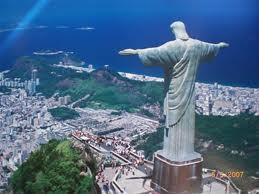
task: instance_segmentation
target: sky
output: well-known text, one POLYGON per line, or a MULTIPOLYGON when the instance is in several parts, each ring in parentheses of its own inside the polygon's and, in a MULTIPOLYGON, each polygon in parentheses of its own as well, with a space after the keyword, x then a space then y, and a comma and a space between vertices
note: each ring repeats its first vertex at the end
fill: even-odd
MULTIPOLYGON (((196 38, 204 41, 217 43, 222 41, 230 43, 230 47, 222 52, 217 60, 211 64, 202 66, 199 71, 199 79, 210 81, 214 81, 220 77, 227 80, 228 74, 236 84, 251 83, 251 85, 259 85, 259 80, 258 76, 259 68, 257 56, 258 51, 258 13, 257 0, 159 0, 52 0, 0 0, 0 29, 10 27, 22 25, 62 25, 77 26, 84 25, 93 26, 102 30, 103 37, 93 40, 91 44, 100 41, 105 42, 105 39, 111 39, 114 41, 107 41, 107 45, 113 43, 114 49, 121 49, 127 47, 138 48, 157 46, 169 40, 174 38, 169 29, 169 26, 173 21, 180 20, 186 24, 188 33, 192 38, 196 38)), ((6 44, 12 44, 15 35, 7 36, 4 41, 0 42, 0 46, 6 44)), ((107 54, 107 61, 113 57, 114 64, 122 62, 122 59, 112 54, 107 54)), ((123 60, 129 60, 134 64, 137 60, 127 59, 123 60)), ((102 48, 98 48, 102 52, 106 52, 102 48)))
MULTIPOLYGON (((174 17, 185 18, 193 22, 194 21, 200 19, 209 19, 224 22, 230 20, 233 22, 254 21, 257 9, 257 0, 213 0, 209 1, 203 0, 165 0, 161 2, 160 0, 144 0, 140 1, 136 0, 111 0, 107 1, 101 0, 79 0, 75 1, 71 0, 43 0, 46 4, 45 9, 40 12, 36 20, 42 21, 52 19, 56 21, 62 21, 69 18, 72 20, 78 19, 83 20, 103 20, 132 18, 133 19, 147 18, 174 17)), ((0 5, 1 13, 1 17, 0 21, 4 21, 16 23, 21 20, 28 11, 37 2, 42 0, 1 0, 0 5)))

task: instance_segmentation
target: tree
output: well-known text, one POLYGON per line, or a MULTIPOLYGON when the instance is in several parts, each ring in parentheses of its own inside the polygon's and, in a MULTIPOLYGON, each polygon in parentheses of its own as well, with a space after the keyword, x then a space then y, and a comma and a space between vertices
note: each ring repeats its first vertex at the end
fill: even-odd
POLYGON ((79 193, 91 193, 93 183, 91 177, 80 177, 81 167, 78 161, 81 160, 79 151, 78 153, 73 147, 72 149, 71 143, 67 140, 60 141, 52 140, 47 144, 43 145, 39 150, 32 153, 26 162, 21 165, 11 178, 11 185, 15 193, 25 194, 46 194, 71 194, 76 192, 79 193))
POLYGON ((81 182, 80 180, 80 184, 78 188, 76 189, 75 194, 91 194, 92 192, 92 182, 93 182, 91 177, 87 176, 86 177, 85 176, 81 182))

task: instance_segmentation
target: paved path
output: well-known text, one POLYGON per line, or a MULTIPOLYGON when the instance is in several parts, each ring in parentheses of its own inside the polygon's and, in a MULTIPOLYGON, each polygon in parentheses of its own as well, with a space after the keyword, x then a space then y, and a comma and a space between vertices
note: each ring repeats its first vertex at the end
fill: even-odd
POLYGON ((118 183, 127 193, 132 194, 134 193, 135 194, 147 192, 152 190, 150 187, 150 179, 145 180, 144 178, 140 178, 142 177, 146 177, 146 174, 139 170, 135 170, 135 176, 134 174, 133 176, 131 171, 127 177, 125 174, 120 176, 122 177, 117 180, 118 183))
POLYGON ((202 194, 226 194, 225 187, 221 184, 217 182, 212 182, 212 183, 208 185, 204 185, 203 187, 203 191, 202 194))
MULTIPOLYGON (((105 168, 104 173, 105 179, 109 181, 109 183, 111 183, 116 173, 115 174, 115 169, 109 168, 105 168)), ((109 191, 107 192, 106 193, 103 187, 103 186, 105 183, 99 182, 98 184, 102 191, 102 193, 113 194, 117 193, 113 191, 112 188, 109 188, 109 191)))

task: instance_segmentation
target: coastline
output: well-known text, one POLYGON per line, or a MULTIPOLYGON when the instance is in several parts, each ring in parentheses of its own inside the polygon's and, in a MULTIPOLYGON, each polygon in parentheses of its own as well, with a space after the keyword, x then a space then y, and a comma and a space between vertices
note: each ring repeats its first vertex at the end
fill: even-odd
MULTIPOLYGON (((118 71, 118 75, 119 74, 123 77, 133 80, 138 81, 148 81, 163 82, 164 80, 165 79, 161 77, 151 76, 143 74, 139 74, 128 72, 124 72, 118 71)), ((196 81, 195 84, 212 85, 216 84, 219 86, 232 88, 239 89, 259 89, 259 87, 243 86, 238 85, 234 84, 226 84, 218 82, 204 82, 196 81)), ((70 65, 53 64, 54 66, 63 68, 67 68, 72 69, 78 72, 85 72, 90 73, 97 69, 85 67, 81 67, 70 65)), ((72 52, 56 51, 58 52, 45 53, 47 52, 38 53, 35 55, 53 55, 67 53, 74 53, 72 52)), ((2 73, 4 74, 9 72, 11 70, 9 69, 1 71, 0 69, 0 74, 2 73)))

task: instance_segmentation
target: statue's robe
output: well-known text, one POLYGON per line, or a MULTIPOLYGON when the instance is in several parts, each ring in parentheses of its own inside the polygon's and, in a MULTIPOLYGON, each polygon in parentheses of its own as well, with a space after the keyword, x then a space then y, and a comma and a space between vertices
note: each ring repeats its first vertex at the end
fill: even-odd
POLYGON ((193 39, 184 40, 178 39, 177 40, 168 42, 161 46, 153 48, 140 49, 139 56, 142 62, 146 66, 159 66, 164 69, 165 87, 164 109, 164 113, 166 117, 166 128, 164 138, 164 145, 162 153, 163 155, 172 160, 178 161, 182 161, 196 158, 200 156, 198 153, 194 152, 195 115, 195 104, 194 100, 195 94, 195 81, 198 65, 202 62, 216 56, 219 50, 219 45, 208 43, 193 39))

